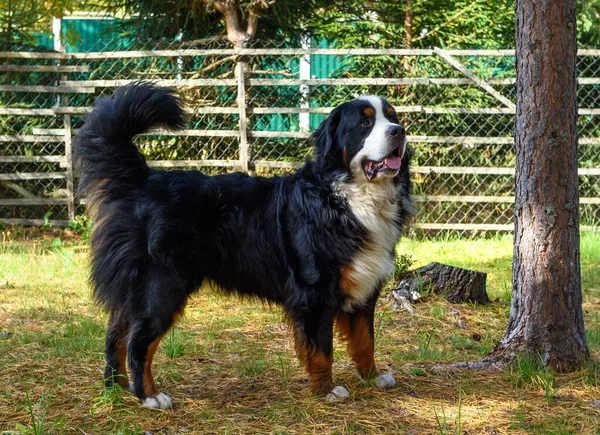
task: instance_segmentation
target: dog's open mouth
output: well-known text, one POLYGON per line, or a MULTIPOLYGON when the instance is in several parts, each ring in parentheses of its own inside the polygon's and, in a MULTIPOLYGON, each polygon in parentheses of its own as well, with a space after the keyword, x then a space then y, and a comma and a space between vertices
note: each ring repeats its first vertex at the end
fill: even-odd
POLYGON ((390 173, 394 173, 398 171, 401 167, 400 148, 398 147, 393 151, 386 157, 379 161, 367 160, 363 161, 363 169, 367 180, 371 180, 376 177, 380 173, 388 172, 390 173))

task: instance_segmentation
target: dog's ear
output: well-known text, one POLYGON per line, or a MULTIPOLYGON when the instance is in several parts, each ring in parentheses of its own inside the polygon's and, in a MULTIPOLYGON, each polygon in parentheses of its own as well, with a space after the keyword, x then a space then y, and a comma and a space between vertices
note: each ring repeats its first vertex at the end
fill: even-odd
POLYGON ((312 135, 311 137, 315 147, 315 157, 319 166, 324 166, 327 160, 331 150, 334 145, 336 139, 335 137, 340 118, 340 111, 336 107, 329 115, 319 126, 312 135))

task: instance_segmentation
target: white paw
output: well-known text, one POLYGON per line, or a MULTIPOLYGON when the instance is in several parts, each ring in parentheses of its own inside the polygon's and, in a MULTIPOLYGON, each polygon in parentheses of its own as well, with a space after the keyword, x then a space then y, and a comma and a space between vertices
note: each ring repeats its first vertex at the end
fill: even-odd
POLYGON ((134 391, 135 391, 133 382, 129 382, 129 385, 127 389, 125 390, 130 393, 134 393, 134 391))
POLYGON ((145 407, 155 409, 163 409, 163 410, 172 408, 172 403, 171 399, 167 395, 163 393, 159 393, 156 397, 149 397, 142 400, 142 405, 145 407))
POLYGON ((374 381, 376 386, 381 389, 386 389, 394 387, 396 384, 396 382, 392 374, 386 373, 388 374, 383 374, 377 377, 376 377, 374 381))
POLYGON ((350 396, 350 393, 345 387, 341 386, 337 386, 333 388, 333 389, 325 398, 326 401, 329 402, 340 400, 350 396))

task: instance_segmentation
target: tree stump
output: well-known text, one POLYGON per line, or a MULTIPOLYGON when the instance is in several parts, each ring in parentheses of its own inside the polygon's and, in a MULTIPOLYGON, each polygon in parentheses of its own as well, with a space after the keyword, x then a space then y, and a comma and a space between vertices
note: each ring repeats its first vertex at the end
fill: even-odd
POLYGON ((486 304, 491 303, 486 291, 486 273, 455 267, 434 262, 423 267, 407 272, 392 293, 397 292, 400 297, 407 297, 407 295, 411 295, 410 299, 414 301, 423 290, 427 290, 440 295, 452 303, 459 303, 470 302, 480 304, 486 304))

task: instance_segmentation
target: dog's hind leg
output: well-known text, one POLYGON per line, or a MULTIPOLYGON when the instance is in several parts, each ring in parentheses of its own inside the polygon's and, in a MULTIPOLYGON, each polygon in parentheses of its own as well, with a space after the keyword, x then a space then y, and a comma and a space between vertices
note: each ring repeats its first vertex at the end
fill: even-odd
POLYGON ((104 377, 105 386, 110 387, 114 385, 115 381, 124 389, 133 393, 133 386, 129 382, 127 376, 126 360, 127 354, 127 328, 126 324, 116 317, 112 315, 106 335, 106 365, 104 377))
MULTIPOLYGON (((134 384, 134 393, 140 400, 143 406, 150 408, 168 409, 172 407, 172 401, 167 395, 158 391, 155 384, 152 372, 152 362, 157 349, 162 338, 177 320, 183 311, 185 304, 181 303, 174 308, 172 300, 163 304, 160 310, 150 310, 154 313, 154 317, 145 317, 137 319, 131 329, 128 348, 129 365, 134 384), (168 310, 169 306, 173 308, 168 310)), ((169 297, 169 293, 164 293, 169 297)))

